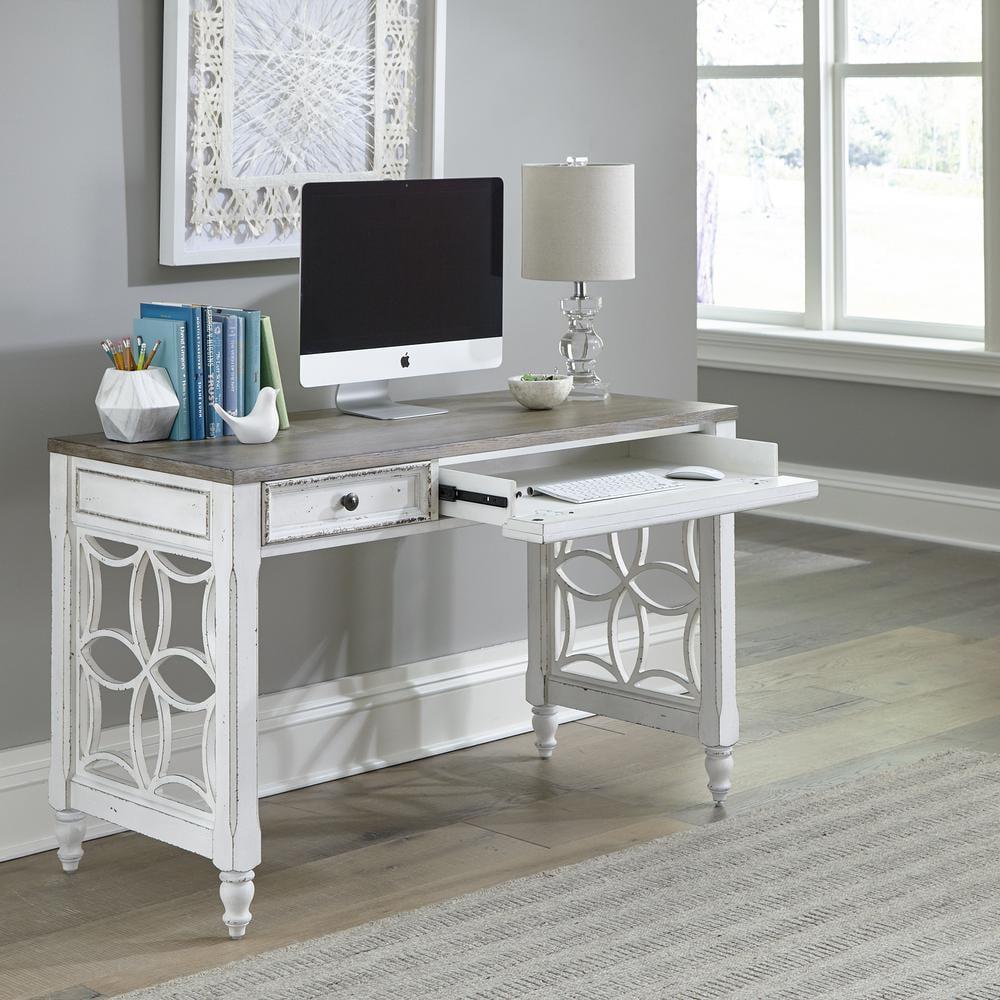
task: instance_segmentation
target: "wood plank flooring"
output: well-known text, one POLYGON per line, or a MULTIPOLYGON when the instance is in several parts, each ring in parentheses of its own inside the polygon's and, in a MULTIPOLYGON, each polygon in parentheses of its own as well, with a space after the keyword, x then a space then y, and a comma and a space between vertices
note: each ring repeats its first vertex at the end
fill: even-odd
POLYGON ((250 934, 238 945, 223 939, 215 871, 209 862, 137 835, 124 834, 89 843, 79 873, 67 879, 51 853, 0 864, 0 1000, 53 996, 69 1000, 107 996, 671 833, 749 809, 786 789, 811 788, 954 746, 1000 752, 1000 555, 748 516, 738 519, 739 684, 744 737, 737 751, 734 790, 724 811, 711 808, 700 746, 688 739, 598 717, 561 728, 556 756, 546 763, 535 758, 528 735, 269 798, 260 804, 266 845, 250 934))

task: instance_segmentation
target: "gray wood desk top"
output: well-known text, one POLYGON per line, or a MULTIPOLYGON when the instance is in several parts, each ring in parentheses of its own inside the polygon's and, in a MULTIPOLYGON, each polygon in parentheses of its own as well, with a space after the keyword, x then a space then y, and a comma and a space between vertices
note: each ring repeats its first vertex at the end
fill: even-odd
POLYGON ((291 427, 267 445, 244 446, 233 437, 193 442, 162 441, 134 444, 109 441, 101 433, 50 438, 50 452, 227 484, 249 483, 551 444, 735 419, 736 406, 614 395, 605 401, 568 402, 550 411, 525 411, 504 390, 418 401, 449 409, 447 414, 395 421, 381 421, 351 416, 328 410, 291 414, 291 427))

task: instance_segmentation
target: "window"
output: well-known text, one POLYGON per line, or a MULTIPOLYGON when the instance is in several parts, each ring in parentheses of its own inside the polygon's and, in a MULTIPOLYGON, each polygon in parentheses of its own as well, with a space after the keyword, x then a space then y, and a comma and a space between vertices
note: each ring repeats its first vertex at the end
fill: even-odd
POLYGON ((698 303, 701 317, 831 330, 868 331, 983 341, 984 332, 984 217, 983 0, 698 0, 698 303))

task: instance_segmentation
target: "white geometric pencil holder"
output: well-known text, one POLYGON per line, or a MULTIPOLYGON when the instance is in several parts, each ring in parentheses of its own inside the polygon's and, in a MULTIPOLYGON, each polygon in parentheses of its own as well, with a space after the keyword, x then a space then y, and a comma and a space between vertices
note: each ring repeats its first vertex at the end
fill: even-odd
POLYGON ((179 402, 166 370, 160 366, 137 371, 105 370, 95 401, 105 436, 112 441, 139 442, 167 439, 179 409, 179 402))

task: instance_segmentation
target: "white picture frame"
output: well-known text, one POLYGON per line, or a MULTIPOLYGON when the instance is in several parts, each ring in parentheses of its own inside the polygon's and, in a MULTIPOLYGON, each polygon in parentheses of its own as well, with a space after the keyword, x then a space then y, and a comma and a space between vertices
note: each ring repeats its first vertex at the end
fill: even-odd
MULTIPOLYGON (((162 265, 177 266, 295 258, 299 255, 299 241, 297 232, 285 239, 277 239, 273 236, 239 240, 231 236, 210 237, 191 233, 187 218, 188 198, 189 89, 188 84, 192 0, 164 0, 159 260, 162 265)), ((445 95, 446 0, 420 0, 422 46, 416 54, 422 85, 422 114, 417 123, 419 133, 423 133, 422 161, 430 167, 421 172, 426 176, 440 177, 444 176, 444 117, 445 95)))

